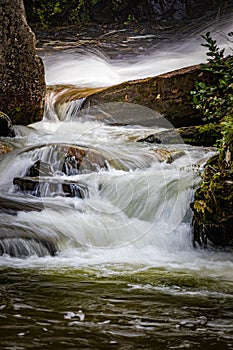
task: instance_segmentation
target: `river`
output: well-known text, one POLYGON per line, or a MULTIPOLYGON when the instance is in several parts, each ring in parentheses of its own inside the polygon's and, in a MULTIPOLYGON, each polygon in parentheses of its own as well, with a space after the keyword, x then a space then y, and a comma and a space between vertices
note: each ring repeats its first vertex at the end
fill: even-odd
MULTIPOLYGON (((150 134, 174 127, 165 120, 157 124, 156 114, 153 125, 146 125, 142 121, 155 113, 135 104, 133 111, 135 122, 125 125, 110 125, 90 115, 90 111, 79 112, 79 101, 54 108, 55 95, 50 94, 47 99, 46 113, 43 120, 27 127, 15 126, 16 138, 4 140, 15 150, 1 158, 0 179, 1 198, 12 203, 20 203, 21 209, 31 205, 36 210, 0 210, 1 241, 0 248, 4 254, 0 258, 0 349, 7 349, 136 349, 231 349, 233 345, 233 258, 231 250, 218 250, 210 246, 207 250, 193 245, 190 206, 195 188, 199 182, 204 163, 216 150, 185 145, 177 134, 178 142, 171 144, 151 144, 135 141, 150 134), (59 146, 68 149, 75 145, 102 155, 106 158, 103 166, 89 171, 83 163, 83 171, 63 171, 64 157, 59 146), (21 191, 13 182, 15 177, 24 177, 38 159, 51 167, 56 186, 51 188, 47 183, 40 185, 40 197, 36 191, 21 191), (67 196, 62 189, 62 183, 79 185, 88 190, 82 198, 74 191, 74 195, 67 196), (57 251, 50 256, 50 245, 57 251)), ((204 56, 201 50, 192 55, 193 45, 177 46, 176 54, 171 55, 171 49, 158 48, 152 55, 111 59, 104 53, 91 49, 87 52, 73 47, 43 52, 43 58, 45 63, 47 84, 71 84, 81 87, 97 87, 111 85, 126 80, 148 76, 202 61, 204 56)), ((111 110, 120 108, 126 115, 129 108, 127 104, 120 105, 116 103, 111 110)), ((48 181, 41 168, 38 176, 48 181)))

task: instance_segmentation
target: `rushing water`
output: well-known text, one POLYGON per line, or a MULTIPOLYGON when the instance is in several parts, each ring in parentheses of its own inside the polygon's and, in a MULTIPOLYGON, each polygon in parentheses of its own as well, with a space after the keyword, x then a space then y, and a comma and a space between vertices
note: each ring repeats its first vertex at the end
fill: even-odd
MULTIPOLYGON (((233 344, 233 272, 233 259, 231 251, 223 250, 193 248, 190 203, 193 197, 193 191, 199 180, 199 173, 206 159, 213 153, 212 149, 184 145, 178 135, 176 144, 148 144, 135 141, 150 134, 172 127, 166 120, 157 125, 157 115, 153 125, 146 126, 141 122, 155 113, 136 105, 134 111, 135 121, 133 125, 108 125, 89 117, 89 111, 78 114, 78 102, 63 110, 61 121, 56 114, 52 101, 48 101, 48 106, 44 120, 28 127, 16 126, 16 139, 5 139, 15 150, 1 158, 0 179, 1 201, 16 203, 26 210, 16 211, 14 207, 0 211, 1 247, 6 251, 0 259, 0 349, 181 349, 231 349, 233 344), (58 145, 80 145, 99 152, 106 158, 105 166, 95 171, 72 172, 66 175, 60 165, 65 162, 58 145), (38 159, 50 165, 57 186, 52 188, 47 184, 41 186, 39 198, 34 191, 23 193, 13 182, 14 177, 23 177, 38 159), (77 196, 66 196, 62 190, 64 182, 77 183, 88 189, 88 194, 81 198, 77 196), (49 255, 49 249, 49 243, 58 250, 54 256, 49 255), (172 153, 173 159, 160 157, 172 153), (28 210, 29 205, 36 210, 28 210)), ((106 69, 108 64, 105 59, 88 55, 80 62, 61 63, 62 52, 53 68, 47 60, 47 78, 50 83, 74 83, 79 86, 107 85, 127 79, 132 76, 124 73, 132 67, 126 62, 120 78, 113 73, 112 67, 120 62, 115 62, 106 69), (91 69, 96 62, 104 67, 96 76, 91 69), (65 70, 74 64, 72 74, 65 70)), ((48 179, 43 173, 40 169, 40 177, 48 179)), ((119 106, 125 114, 125 106, 119 106)))

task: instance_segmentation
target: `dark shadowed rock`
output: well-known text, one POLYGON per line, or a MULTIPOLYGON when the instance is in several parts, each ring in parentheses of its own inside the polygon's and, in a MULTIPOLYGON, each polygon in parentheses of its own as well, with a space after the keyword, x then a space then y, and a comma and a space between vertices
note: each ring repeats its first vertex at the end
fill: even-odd
POLYGON ((42 61, 36 54, 35 43, 35 37, 30 28, 27 24, 24 9, 23 0, 4 0, 0 2, 0 92, 0 110, 7 114, 11 119, 14 124, 21 124, 25 125, 40 120, 43 114, 43 102, 45 91, 44 69, 42 61))
POLYGON ((53 174, 53 170, 50 164, 40 161, 42 160, 37 160, 28 170, 26 174, 26 176, 32 177, 47 176, 52 176, 53 174))
POLYGON ((9 117, 4 113, 0 111, 0 138, 1 136, 6 137, 11 137, 15 136, 12 123, 9 117))

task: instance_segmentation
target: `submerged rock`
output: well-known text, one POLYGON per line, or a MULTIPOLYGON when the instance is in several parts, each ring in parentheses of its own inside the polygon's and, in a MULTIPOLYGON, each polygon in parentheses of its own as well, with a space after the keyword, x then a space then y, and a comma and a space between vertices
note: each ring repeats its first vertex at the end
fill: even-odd
POLYGON ((88 188, 82 184, 78 182, 71 181, 65 180, 61 181, 52 177, 50 178, 52 179, 40 177, 17 177, 13 179, 13 184, 18 186, 18 187, 22 192, 31 194, 38 197, 55 196, 62 196, 75 197, 84 198, 88 196, 88 188))
POLYGON ((172 128, 170 129, 169 129, 151 134, 141 139, 137 140, 137 142, 143 142, 159 144, 178 144, 183 143, 182 139, 179 134, 177 130, 177 129, 172 128))
POLYGON ((37 255, 38 257, 42 257, 48 255, 55 256, 58 252, 57 245, 52 242, 47 241, 42 239, 37 239, 37 240, 29 238, 25 239, 19 238, 5 238, 0 240, 0 256, 6 254, 12 257, 23 258, 25 258, 33 255, 37 255))
POLYGON ((5 212, 9 214, 16 215, 18 211, 40 211, 44 209, 44 207, 43 203, 37 202, 37 203, 30 201, 25 202, 25 201, 20 200, 20 198, 18 198, 0 197, 0 212, 5 212))
POLYGON ((48 255, 55 256, 58 252, 58 246, 55 237, 51 237, 42 231, 38 234, 37 234, 27 227, 14 227, 10 225, 6 225, 6 227, 1 227, 0 238, 0 256, 6 254, 12 256, 10 257, 25 258, 34 255, 41 257, 48 255))
POLYGON ((47 176, 52 176, 53 174, 53 170, 50 164, 40 161, 42 160, 37 160, 29 169, 26 174, 26 176, 32 177, 47 176))

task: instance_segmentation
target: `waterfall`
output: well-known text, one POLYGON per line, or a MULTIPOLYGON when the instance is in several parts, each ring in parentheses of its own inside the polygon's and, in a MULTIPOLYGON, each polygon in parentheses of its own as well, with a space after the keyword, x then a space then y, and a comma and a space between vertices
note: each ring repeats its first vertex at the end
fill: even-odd
MULTIPOLYGON (((34 254, 40 256, 50 253, 68 259, 71 251, 74 256, 82 255, 84 260, 87 251, 94 251, 93 255, 99 259, 111 259, 110 250, 119 257, 127 250, 132 259, 138 250, 151 251, 150 258, 155 255, 160 262, 166 255, 169 263, 170 255, 177 251, 193 252, 190 203, 192 199, 194 189, 199 180, 199 169, 214 150, 185 145, 177 134, 177 142, 172 144, 152 144, 135 142, 140 139, 163 130, 170 130, 174 127, 156 113, 142 106, 117 103, 79 111, 83 101, 78 98, 80 90, 87 97, 90 91, 127 80, 145 77, 203 61, 204 51, 200 50, 198 37, 201 32, 196 30, 188 37, 178 43, 172 42, 169 48, 163 43, 147 56, 129 57, 123 60, 111 59, 99 51, 72 49, 44 56, 47 84, 58 84, 55 89, 50 87, 47 97, 44 119, 28 127, 15 126, 16 138, 10 142, 15 151, 2 157, 0 175, 1 202, 5 204, 0 214, 1 240, 1 254, 30 256, 34 254), (75 101, 63 103, 63 96, 72 92, 78 95, 75 101), (121 117, 125 125, 114 125, 114 113, 121 117), (112 125, 105 125, 104 120, 105 113, 113 121, 112 125), (79 90, 72 90, 73 86, 77 86, 79 90), (143 119, 154 123, 143 123, 143 119)), ((219 27, 218 33, 222 39, 222 45, 227 47, 228 43, 221 30, 229 28, 229 19, 227 16, 223 27, 219 27)), ((136 40, 141 40, 143 36, 135 36, 136 40)))

